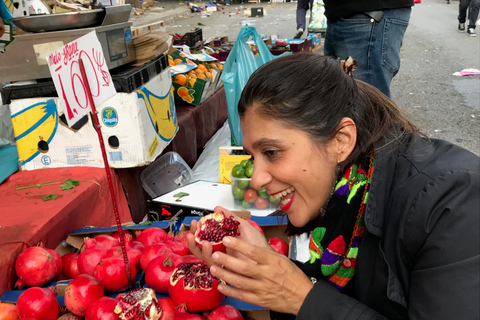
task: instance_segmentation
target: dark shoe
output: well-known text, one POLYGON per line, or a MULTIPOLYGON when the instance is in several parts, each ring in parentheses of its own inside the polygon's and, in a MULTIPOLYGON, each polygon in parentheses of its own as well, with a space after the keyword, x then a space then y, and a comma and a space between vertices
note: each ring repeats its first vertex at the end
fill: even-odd
POLYGON ((459 23, 458 26, 458 31, 460 32, 464 32, 465 30, 465 23, 459 23))
POLYGON ((300 28, 298 29, 297 30, 297 31, 294 37, 294 39, 301 39, 302 34, 303 36, 304 30, 305 29, 300 28))
POLYGON ((476 37, 476 33, 474 28, 468 28, 467 33, 467 35, 474 37, 476 37))

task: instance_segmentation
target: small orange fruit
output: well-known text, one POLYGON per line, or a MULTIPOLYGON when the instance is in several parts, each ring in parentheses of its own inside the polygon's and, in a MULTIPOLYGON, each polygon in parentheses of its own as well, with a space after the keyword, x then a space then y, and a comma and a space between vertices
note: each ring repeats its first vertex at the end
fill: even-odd
POLYGON ((201 79, 206 80, 206 75, 202 73, 198 74, 197 77, 201 79))
POLYGON ((210 78, 211 80, 212 78, 212 74, 209 72, 205 72, 206 77, 210 78))
POLYGON ((196 78, 189 78, 188 81, 188 85, 193 88, 195 84, 196 80, 196 78))
POLYGON ((175 76, 175 82, 181 85, 185 85, 187 81, 187 77, 186 76, 182 74, 179 74, 175 76))

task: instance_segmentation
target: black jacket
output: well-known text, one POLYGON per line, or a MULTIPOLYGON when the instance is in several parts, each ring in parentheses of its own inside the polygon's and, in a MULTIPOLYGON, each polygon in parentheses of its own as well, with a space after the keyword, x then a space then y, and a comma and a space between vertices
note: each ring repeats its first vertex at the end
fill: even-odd
POLYGON ((397 142, 382 150, 376 150, 376 161, 365 216, 366 229, 360 246, 358 256, 352 297, 339 292, 324 280, 318 281, 308 295, 297 316, 297 320, 328 319, 479 319, 480 282, 480 190, 479 157, 455 145, 439 140, 429 142, 418 136, 414 141, 402 144, 397 142))
POLYGON ((328 20, 333 21, 340 18, 346 18, 354 14, 362 13, 368 11, 372 11, 410 7, 414 5, 414 0, 324 0, 325 10, 325 14, 328 20))

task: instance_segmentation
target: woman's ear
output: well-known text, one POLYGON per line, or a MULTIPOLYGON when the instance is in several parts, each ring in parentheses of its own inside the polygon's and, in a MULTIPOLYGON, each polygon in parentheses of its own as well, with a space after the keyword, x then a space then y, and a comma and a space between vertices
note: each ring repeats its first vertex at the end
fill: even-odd
POLYGON ((337 155, 337 162, 341 162, 347 159, 347 158, 351 153, 355 147, 357 138, 357 132, 355 122, 351 118, 345 117, 341 119, 341 122, 337 128, 337 132, 335 137, 336 145, 335 144, 337 155))

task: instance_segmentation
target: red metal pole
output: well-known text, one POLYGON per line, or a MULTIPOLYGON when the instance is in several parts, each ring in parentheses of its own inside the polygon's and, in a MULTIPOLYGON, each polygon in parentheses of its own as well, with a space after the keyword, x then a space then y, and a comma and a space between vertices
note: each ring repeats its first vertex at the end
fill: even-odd
POLYGON ((101 132, 100 125, 97 114, 95 105, 93 99, 88 81, 85 70, 83 60, 79 58, 79 64, 80 70, 86 90, 87 97, 91 106, 92 110, 93 119, 96 131, 99 139, 108 183, 113 207, 116 220, 117 227, 120 237, 120 242, 124 260, 125 267, 127 274, 129 285, 130 291, 132 288, 132 280, 130 274, 130 267, 127 253, 125 243, 124 232, 122 228, 115 194, 112 181, 111 174, 104 143, 103 136, 101 132))

